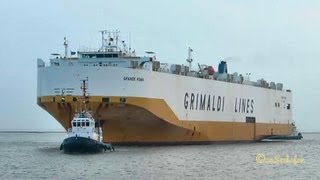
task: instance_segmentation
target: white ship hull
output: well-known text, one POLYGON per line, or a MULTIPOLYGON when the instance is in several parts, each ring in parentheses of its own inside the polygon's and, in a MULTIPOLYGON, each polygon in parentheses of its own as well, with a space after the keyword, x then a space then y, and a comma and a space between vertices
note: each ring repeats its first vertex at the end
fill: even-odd
POLYGON ((61 67, 57 66, 38 67, 38 104, 51 114, 67 129, 70 125, 70 115, 74 112, 81 93, 79 86, 80 79, 88 78, 90 96, 89 105, 95 118, 104 122, 104 139, 117 143, 180 143, 189 142, 193 143, 219 141, 246 141, 257 140, 272 135, 285 135, 291 133, 292 115, 292 96, 290 92, 275 90, 247 85, 193 77, 138 69, 115 67, 94 66, 90 67, 75 65, 61 67))

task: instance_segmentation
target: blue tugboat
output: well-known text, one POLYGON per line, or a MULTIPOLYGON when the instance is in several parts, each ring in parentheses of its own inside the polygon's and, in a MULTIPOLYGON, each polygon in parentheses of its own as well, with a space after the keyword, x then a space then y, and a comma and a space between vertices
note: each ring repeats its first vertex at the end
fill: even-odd
MULTIPOLYGON (((96 123, 89 111, 85 110, 80 112, 75 113, 73 120, 71 122, 71 128, 68 129, 67 137, 62 143, 59 149, 65 152, 70 152, 89 153, 93 153, 105 151, 107 150, 114 151, 114 147, 109 143, 107 144, 102 142, 102 129, 100 126, 96 127, 96 123)), ((86 81, 84 80, 81 88, 83 91, 83 95, 86 99, 86 81)), ((83 101, 84 103, 87 101, 83 101)))

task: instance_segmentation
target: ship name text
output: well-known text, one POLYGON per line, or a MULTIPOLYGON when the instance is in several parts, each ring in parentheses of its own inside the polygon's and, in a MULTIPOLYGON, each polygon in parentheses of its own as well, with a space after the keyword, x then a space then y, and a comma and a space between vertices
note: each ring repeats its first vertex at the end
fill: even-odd
MULTIPOLYGON (((225 111, 226 97, 221 95, 207 94, 192 93, 186 92, 184 96, 184 108, 189 110, 193 110, 212 111, 223 112, 225 111)), ((233 106, 234 105, 233 109, 234 113, 238 113, 253 114, 254 112, 254 103, 255 103, 254 99, 247 98, 243 98, 235 97, 233 106)), ((227 109, 232 109, 232 105, 230 103, 231 107, 227 109)))
POLYGON ((246 114, 250 113, 253 114, 254 110, 254 101, 253 99, 245 98, 237 98, 235 99, 234 108, 234 112, 237 113, 248 113, 246 114))
POLYGON ((134 76, 130 77, 128 76, 124 76, 123 79, 125 81, 141 81, 139 82, 144 81, 144 78, 140 77, 136 77, 134 76))
POLYGON ((225 96, 218 96, 214 95, 200 94, 190 93, 186 92, 185 94, 184 101, 184 107, 185 109, 196 110, 215 111, 219 111, 223 112, 225 108, 224 109, 225 101, 225 96))

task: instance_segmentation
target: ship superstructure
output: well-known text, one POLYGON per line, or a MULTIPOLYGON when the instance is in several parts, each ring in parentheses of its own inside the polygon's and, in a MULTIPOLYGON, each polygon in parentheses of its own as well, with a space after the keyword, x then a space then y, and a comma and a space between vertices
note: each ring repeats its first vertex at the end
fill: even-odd
POLYGON ((81 96, 78 83, 80 79, 90 78, 90 97, 88 101, 88 107, 95 119, 99 119, 104 132, 103 138, 114 143, 201 143, 221 141, 251 141, 258 140, 275 135, 287 135, 292 133, 292 94, 290 90, 285 90, 282 83, 268 82, 263 79, 253 82, 246 76, 242 76, 237 73, 229 74, 226 61, 220 61, 216 72, 214 66, 198 64, 198 71, 192 71, 190 66, 194 66, 192 56, 192 48, 188 50, 187 65, 164 63, 157 60, 154 52, 147 52, 145 56, 139 56, 119 38, 119 31, 101 31, 102 37, 102 47, 95 51, 84 50, 68 54, 68 43, 65 38, 65 55, 53 54, 48 65, 42 59, 38 59, 38 104, 55 118, 66 129, 71 128, 71 120, 81 96))

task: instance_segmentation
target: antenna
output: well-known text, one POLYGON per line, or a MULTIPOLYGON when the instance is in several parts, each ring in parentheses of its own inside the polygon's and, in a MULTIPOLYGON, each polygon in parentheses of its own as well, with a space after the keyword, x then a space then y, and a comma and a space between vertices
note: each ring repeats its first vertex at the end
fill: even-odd
POLYGON ((109 31, 107 30, 101 30, 102 38, 102 44, 101 51, 106 51, 108 52, 122 50, 120 49, 122 48, 118 47, 119 35, 120 31, 118 30, 109 31), (108 37, 105 37, 106 36, 108 37))
POLYGON ((189 64, 189 68, 191 71, 191 66, 193 61, 192 57, 192 53, 193 51, 189 46, 188 51, 188 57, 187 61, 189 64))
POLYGON ((103 50, 104 46, 104 40, 105 42, 104 37, 105 31, 100 31, 102 35, 102 43, 101 50, 103 50))
POLYGON ((250 81, 250 77, 251 73, 246 73, 246 80, 249 81, 250 81))
POLYGON ((122 41, 123 47, 123 51, 127 53, 127 46, 125 42, 126 41, 122 41))
POLYGON ((84 106, 84 110, 87 111, 86 106, 87 101, 89 97, 88 96, 87 92, 88 88, 88 77, 86 77, 86 79, 81 80, 82 82, 81 87, 80 87, 82 91, 82 99, 84 106))
POLYGON ((116 47, 118 47, 119 33, 121 32, 118 30, 116 30, 114 31, 115 35, 116 43, 116 47))
POLYGON ((63 44, 65 48, 65 57, 63 58, 67 59, 68 57, 68 42, 66 37, 64 37, 64 43, 63 44))
POLYGON ((131 33, 129 33, 129 53, 131 53, 131 33))

